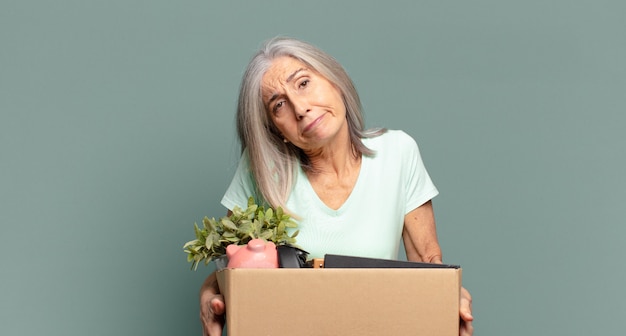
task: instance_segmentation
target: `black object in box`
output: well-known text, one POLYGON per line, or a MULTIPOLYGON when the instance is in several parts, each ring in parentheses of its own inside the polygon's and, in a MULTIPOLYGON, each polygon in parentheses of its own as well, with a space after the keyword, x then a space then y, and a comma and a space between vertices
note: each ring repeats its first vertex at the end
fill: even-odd
POLYGON ((457 265, 438 264, 419 262, 402 261, 396 260, 381 259, 361 257, 347 256, 342 255, 326 254, 324 260, 324 268, 450 268, 457 269, 461 267, 457 265))

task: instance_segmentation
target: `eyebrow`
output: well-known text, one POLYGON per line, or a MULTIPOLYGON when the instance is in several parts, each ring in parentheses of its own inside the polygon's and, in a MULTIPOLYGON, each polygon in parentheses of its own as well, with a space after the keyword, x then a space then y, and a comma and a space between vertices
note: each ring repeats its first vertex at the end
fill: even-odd
MULTIPOLYGON (((295 71, 287 77, 286 82, 288 83, 292 81, 296 76, 300 72, 308 70, 309 69, 303 68, 299 68, 299 69, 295 71)), ((269 99, 267 103, 267 107, 269 108, 269 107, 273 101, 277 99, 280 96, 276 93, 274 93, 269 99)))
POLYGON ((300 68, 292 73, 291 75, 287 77, 286 81, 287 83, 291 82, 298 73, 303 71, 308 70, 305 68, 300 68))

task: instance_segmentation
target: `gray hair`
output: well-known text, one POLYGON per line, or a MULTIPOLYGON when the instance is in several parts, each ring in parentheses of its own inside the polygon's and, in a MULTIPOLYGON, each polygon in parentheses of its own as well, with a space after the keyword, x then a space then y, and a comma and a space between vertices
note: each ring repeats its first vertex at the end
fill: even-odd
POLYGON ((274 59, 283 56, 293 57, 319 73, 336 86, 340 92, 346 108, 346 117, 354 156, 373 156, 375 153, 364 145, 361 139, 375 137, 387 131, 380 128, 365 130, 360 99, 351 79, 341 65, 331 56, 311 44, 293 38, 277 37, 266 42, 251 60, 244 73, 240 88, 237 112, 237 130, 241 146, 242 153, 247 151, 252 175, 256 183, 257 191, 263 199, 273 207, 284 207, 292 188, 298 160, 304 170, 310 170, 309 159, 298 147, 285 142, 271 120, 262 99, 262 78, 274 59))

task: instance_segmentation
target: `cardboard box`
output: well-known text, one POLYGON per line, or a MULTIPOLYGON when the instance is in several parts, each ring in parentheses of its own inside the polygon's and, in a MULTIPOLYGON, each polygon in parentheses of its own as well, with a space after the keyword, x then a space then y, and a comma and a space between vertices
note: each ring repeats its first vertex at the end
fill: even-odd
POLYGON ((459 301, 462 272, 460 268, 441 269, 225 269, 216 273, 220 288, 225 297, 228 336, 261 335, 265 336, 374 335, 401 335, 457 336, 459 332, 459 301))

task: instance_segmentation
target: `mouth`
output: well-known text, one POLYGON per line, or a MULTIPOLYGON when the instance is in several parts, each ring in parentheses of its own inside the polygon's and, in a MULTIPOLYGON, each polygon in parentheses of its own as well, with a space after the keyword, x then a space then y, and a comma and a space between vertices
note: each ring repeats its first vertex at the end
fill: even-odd
POLYGON ((310 123, 304 128, 302 133, 305 134, 309 132, 314 129, 317 125, 319 125, 323 118, 324 118, 325 114, 323 114, 321 115, 310 123))

